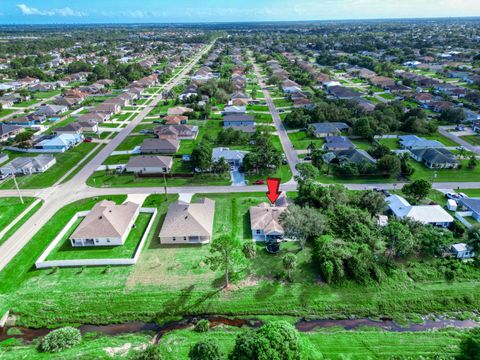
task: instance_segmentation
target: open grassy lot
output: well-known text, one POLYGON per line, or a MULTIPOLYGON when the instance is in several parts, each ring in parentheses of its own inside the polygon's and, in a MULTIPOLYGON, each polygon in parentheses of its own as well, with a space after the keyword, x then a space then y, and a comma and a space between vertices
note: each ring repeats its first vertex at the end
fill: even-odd
POLYGON ((5 117, 13 113, 16 110, 10 109, 1 109, 0 112, 0 118, 3 117, 5 117))
POLYGON ((270 114, 256 113, 254 115, 255 122, 258 123, 262 124, 263 123, 273 123, 273 119, 271 115, 270 114))
POLYGON ((288 107, 293 106, 293 102, 287 99, 276 99, 274 100, 273 100, 275 107, 288 107))
POLYGON ((384 139, 379 139, 378 142, 383 145, 385 145, 391 149, 392 150, 396 150, 400 149, 400 147, 399 142, 397 138, 382 138, 384 139))
MULTIPOLYGON (((154 228, 137 265, 133 267, 113 267, 106 273, 103 267, 80 269, 36 270, 32 266, 54 235, 59 232, 76 212, 90 209, 99 199, 87 199, 67 206, 61 210, 45 225, 0 274, 0 308, 9 307, 18 317, 18 325, 39 326, 48 325, 53 326, 69 323, 116 323, 135 320, 162 321, 185 315, 204 314, 217 314, 252 317, 266 315, 307 316, 321 318, 376 317, 387 316, 399 320, 418 319, 418 314, 455 314, 475 311, 480 305, 480 299, 473 295, 480 291, 480 274, 472 272, 459 273, 455 281, 447 282, 437 263, 426 261, 411 268, 400 263, 383 283, 363 284, 346 283, 335 286, 328 286, 322 282, 311 259, 312 251, 309 246, 301 252, 298 243, 285 243, 277 256, 268 254, 262 245, 258 245, 256 258, 236 276, 238 280, 231 292, 220 291, 221 274, 210 270, 204 260, 210 246, 194 247, 165 247, 158 243, 157 237, 168 203, 161 194, 147 198, 144 206, 158 206, 159 212, 154 228), (297 254, 298 266, 294 273, 292 283, 285 282, 281 258, 290 251, 297 254), (74 312, 71 307, 72 302, 76 304, 74 312)), ((214 236, 224 233, 247 240, 250 236, 248 208, 267 199, 263 193, 197 195, 196 197, 206 196, 216 201, 214 236)), ((110 197, 121 203, 125 196, 110 197)), ((170 196, 168 200, 172 201, 176 197, 170 196)))
POLYGON ((363 139, 351 139, 351 142, 355 145, 357 149, 367 150, 371 148, 373 145, 370 141, 363 139))
POLYGON ((430 140, 436 140, 446 146, 460 146, 456 142, 448 138, 437 132, 431 135, 418 135, 419 137, 423 137, 430 140))
MULTIPOLYGON (((34 174, 27 176, 21 176, 17 177, 17 181, 20 188, 30 189, 33 188, 43 188, 51 186, 57 181, 74 166, 87 156, 87 154, 95 148, 98 145, 94 143, 82 143, 77 146, 63 153, 59 153, 55 154, 56 160, 56 164, 45 172, 40 174, 34 174)), ((13 189, 14 185, 13 180, 9 179, 0 186, 0 189, 13 189)), ((32 156, 32 154, 24 153, 18 153, 8 152, 11 159, 12 158, 18 156, 32 156)))
POLYGON ((463 136, 460 138, 466 141, 472 145, 476 146, 480 146, 480 136, 478 135, 466 135, 468 136, 463 136))
MULTIPOLYGON (((314 359, 324 357, 329 359, 336 360, 350 359, 354 360, 369 359, 389 359, 396 355, 417 357, 422 356, 428 357, 440 354, 445 355, 455 355, 458 350, 458 345, 462 337, 462 332, 453 330, 432 332, 400 333, 379 331, 367 328, 359 331, 345 331, 341 329, 330 331, 317 330, 313 332, 300 334, 303 344, 302 359, 314 359)), ((196 342, 212 337, 220 346, 224 354, 228 354, 233 348, 236 336, 248 330, 225 326, 214 328, 207 333, 197 333, 190 329, 174 331, 166 335, 161 344, 162 353, 167 360, 182 359, 188 359, 188 351, 196 342)))
POLYGON ((45 99, 53 97, 58 95, 62 92, 59 90, 52 90, 48 91, 35 92, 32 96, 36 99, 45 99))
POLYGON ((114 150, 119 151, 132 150, 137 146, 141 145, 145 139, 152 137, 153 136, 137 135, 130 135, 125 138, 125 140, 114 150))
POLYGON ((44 202, 40 202, 36 205, 23 217, 12 227, 11 226, 10 230, 5 233, 3 237, 0 238, 0 245, 12 236, 24 223, 40 209, 44 202))
POLYGON ((24 198, 24 203, 23 205, 18 197, 13 197, 11 198, 0 198, 0 208, 2 209, 0 212, 0 231, 1 231, 20 215, 24 211, 35 201, 35 198, 24 198))
POLYGON ((47 260, 64 260, 87 259, 123 258, 132 258, 151 218, 152 214, 140 213, 135 223, 135 227, 130 232, 123 246, 101 247, 72 247, 69 238, 84 218, 78 219, 65 235, 55 249, 51 252, 47 258, 47 260))
POLYGON ((293 133, 289 133, 288 136, 292 143, 294 148, 297 150, 303 150, 307 149, 310 144, 313 143, 319 148, 324 144, 324 140, 325 139, 312 137, 307 134, 307 132, 303 131, 293 133))
POLYGON ((247 111, 251 111, 268 112, 269 110, 269 109, 267 105, 247 105, 247 111))
POLYGON ((168 100, 168 102, 167 103, 163 102, 161 102, 147 115, 150 116, 155 116, 163 114, 166 114, 169 108, 176 106, 173 104, 175 104, 174 100, 168 100))

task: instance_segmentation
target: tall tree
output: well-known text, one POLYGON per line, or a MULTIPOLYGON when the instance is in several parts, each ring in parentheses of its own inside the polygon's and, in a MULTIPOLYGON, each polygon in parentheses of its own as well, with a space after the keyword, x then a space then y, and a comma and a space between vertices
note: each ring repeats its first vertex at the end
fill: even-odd
POLYGON ((292 273, 295 269, 297 266, 297 256, 292 253, 288 253, 283 257, 282 261, 284 269, 287 271, 287 277, 289 281, 292 281, 292 273))
POLYGON ((316 209, 308 207, 302 207, 295 205, 290 205, 287 210, 282 213, 280 217, 280 222, 285 230, 285 236, 290 237, 299 241, 303 250, 308 239, 312 239, 322 234, 324 230, 325 222, 323 215, 316 209))
POLYGON ((231 272, 232 273, 243 264, 244 264, 246 260, 242 250, 241 242, 237 239, 226 235, 223 235, 213 240, 210 249, 210 253, 205 262, 210 265, 211 270, 215 271, 219 269, 224 272, 225 280, 225 287, 228 288, 230 284, 229 280, 231 272))
POLYGON ((423 179, 418 179, 420 180, 416 180, 411 183, 405 185, 402 189, 402 191, 404 194, 413 198, 417 201, 419 201, 427 197, 432 187, 432 183, 427 180, 423 179))

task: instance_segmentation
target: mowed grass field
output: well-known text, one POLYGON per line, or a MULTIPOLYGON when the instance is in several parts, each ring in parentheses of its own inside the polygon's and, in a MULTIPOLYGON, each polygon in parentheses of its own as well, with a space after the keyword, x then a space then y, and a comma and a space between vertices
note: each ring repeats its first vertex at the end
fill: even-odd
MULTIPOLYGON (((464 331, 446 330, 431 332, 387 332, 366 328, 358 331, 346 331, 342 329, 320 330, 307 333, 300 333, 302 359, 316 359, 325 358, 336 360, 390 359, 394 356, 409 356, 413 358, 425 357, 430 358, 436 355, 455 356, 458 352, 458 344, 464 336, 464 331)), ((153 337, 154 333, 144 332, 135 334, 126 334, 114 336, 103 336, 93 333, 85 334, 81 343, 75 347, 64 351, 58 354, 49 354, 39 353, 34 345, 13 344, 13 341, 9 341, 10 346, 0 344, 0 357, 7 360, 26 359, 40 360, 47 358, 56 360, 85 359, 109 359, 112 350, 117 351, 117 357, 124 357, 132 354, 134 350, 148 344, 153 337)), ((237 336, 252 330, 243 328, 236 328, 228 326, 216 326, 206 333, 196 333, 193 329, 175 330, 164 335, 159 344, 163 360, 189 360, 188 352, 195 343, 207 339, 213 339, 219 346, 225 357, 232 350, 237 336)))
POLYGON ((23 198, 24 202, 23 205, 19 197, 14 197, 10 198, 0 198, 0 232, 14 220, 35 201, 35 198, 31 198, 29 197, 23 198))
MULTIPOLYGON (((187 315, 211 314, 252 317, 264 315, 325 318, 374 317, 386 316, 405 321, 418 318, 418 314, 469 314, 480 307, 480 298, 473 296, 480 291, 480 275, 469 272, 459 274, 454 282, 447 282, 435 262, 427 261, 411 269, 401 263, 384 282, 363 285, 348 283, 336 286, 328 286, 322 283, 312 259, 311 246, 302 251, 297 243, 282 244, 282 252, 276 256, 267 253, 263 245, 258 244, 256 258, 234 275, 235 282, 231 291, 222 291, 223 273, 210 270, 205 261, 210 245, 198 247, 168 247, 159 245, 158 236, 169 203, 177 198, 172 194, 166 201, 162 195, 153 195, 146 199, 145 207, 157 207, 158 211, 153 230, 148 236, 148 241, 136 266, 128 267, 113 267, 106 271, 104 267, 36 270, 32 265, 53 238, 77 211, 90 209, 103 198, 83 200, 65 207, 48 222, 0 274, 0 308, 9 308, 17 317, 17 325, 36 326, 59 326, 65 324, 104 324, 138 320, 163 322, 187 315), (281 258, 288 252, 297 253, 298 266, 293 275, 293 283, 286 282, 281 258), (75 312, 70 306, 75 302, 75 312)), ((264 193, 247 193, 243 194, 196 194, 196 198, 206 196, 216 201, 214 235, 229 234, 247 242, 251 237, 248 208, 266 200, 264 193)), ((108 197, 119 203, 125 201, 125 196, 108 197)))

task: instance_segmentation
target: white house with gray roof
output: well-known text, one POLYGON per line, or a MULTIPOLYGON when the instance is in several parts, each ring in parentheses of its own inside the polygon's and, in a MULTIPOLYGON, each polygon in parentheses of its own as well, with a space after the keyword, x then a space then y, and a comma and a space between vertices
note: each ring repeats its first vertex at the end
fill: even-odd
POLYGON ((442 227, 448 227, 455 219, 439 205, 411 205, 407 200, 400 196, 396 195, 391 195, 385 199, 390 211, 399 219, 408 218, 426 225, 432 225, 442 227))
POLYGON ((35 157, 18 157, 14 159, 5 165, 0 168, 0 174, 5 175, 18 174, 25 175, 29 175, 35 173, 43 173, 56 163, 56 158, 51 155, 39 155, 35 157))
POLYGON ((243 160, 248 151, 235 150, 231 150, 226 147, 217 147, 212 150, 212 161, 217 161, 222 158, 228 163, 233 166, 240 166, 243 164, 243 160))

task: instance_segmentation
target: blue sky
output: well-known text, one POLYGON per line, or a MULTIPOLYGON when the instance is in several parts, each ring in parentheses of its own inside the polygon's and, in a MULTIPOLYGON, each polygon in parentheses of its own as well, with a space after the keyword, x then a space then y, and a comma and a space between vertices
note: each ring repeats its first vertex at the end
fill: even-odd
POLYGON ((138 1, 126 0, 82 0, 72 1, 50 0, 0 0, 0 24, 44 24, 67 23, 124 23, 157 22, 161 23, 176 22, 213 22, 246 21, 326 20, 345 19, 437 17, 480 16, 480 0, 474 0, 227 0, 142 0, 138 1))

